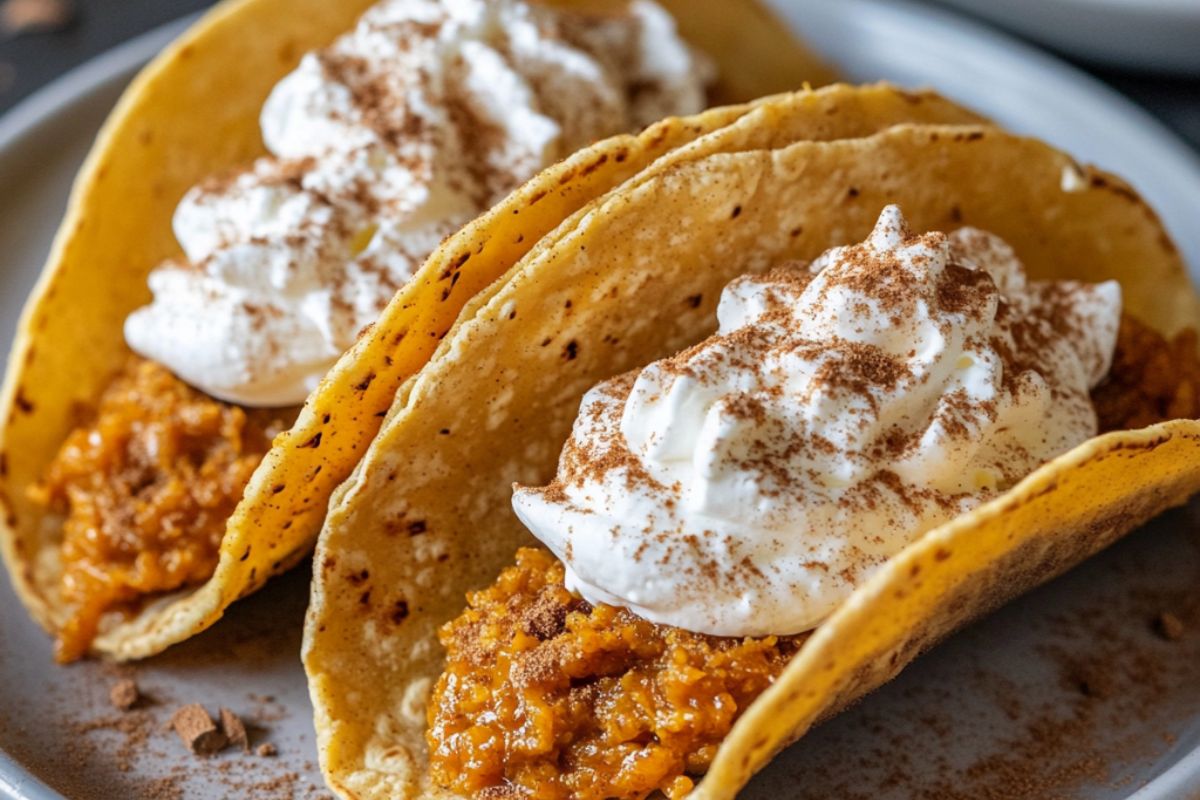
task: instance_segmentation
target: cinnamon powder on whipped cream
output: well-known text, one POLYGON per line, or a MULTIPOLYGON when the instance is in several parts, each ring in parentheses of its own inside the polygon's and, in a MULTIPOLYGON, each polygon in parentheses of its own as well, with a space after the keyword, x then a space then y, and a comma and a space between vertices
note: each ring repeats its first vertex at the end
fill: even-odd
POLYGON ((920 534, 996 496, 1045 461, 1097 434, 1097 418, 1089 393, 1108 373, 1120 317, 1120 290, 1116 283, 1028 282, 1013 251, 999 238, 978 230, 913 235, 897 207, 888 207, 865 243, 832 249, 809 265, 795 263, 733 281, 721 295, 718 333, 683 352, 606 383, 586 394, 554 482, 546 489, 517 488, 513 507, 526 526, 565 562, 567 586, 591 602, 620 606, 653 622, 718 636, 790 635, 813 628, 875 569, 920 534))
POLYGON ((128 317, 124 333, 131 348, 212 396, 245 406, 283 407, 301 402, 364 326, 371 323, 442 239, 549 164, 600 138, 639 129, 666 116, 694 114, 704 107, 712 69, 678 36, 672 16, 651 1, 638 0, 620 14, 592 15, 515 0, 382 0, 364 14, 356 28, 319 52, 311 53, 274 88, 260 115, 264 142, 270 154, 239 173, 203 183, 186 196, 175 211, 174 228, 185 258, 160 265, 148 278, 154 301, 128 317))

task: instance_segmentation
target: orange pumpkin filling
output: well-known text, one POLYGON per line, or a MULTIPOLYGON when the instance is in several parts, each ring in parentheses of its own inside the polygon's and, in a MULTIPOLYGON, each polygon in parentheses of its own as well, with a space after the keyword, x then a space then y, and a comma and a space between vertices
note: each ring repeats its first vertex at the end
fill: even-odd
POLYGON ((564 566, 543 549, 521 549, 515 566, 504 571, 495 585, 469 596, 469 610, 443 628, 439 637, 448 652, 448 664, 435 689, 428 716, 433 780, 468 797, 602 800, 613 797, 642 798, 659 789, 672 799, 684 797, 694 785, 688 776, 704 772, 739 713, 772 683, 804 637, 722 639, 650 623, 622 609, 588 604, 563 588, 564 566))
POLYGON ((158 364, 134 357, 103 392, 93 422, 72 432, 51 464, 42 483, 30 489, 32 497, 64 517, 61 550, 61 598, 69 614, 57 633, 56 658, 63 663, 84 656, 98 631, 102 617, 110 611, 134 610, 144 598, 205 582, 214 571, 226 523, 273 438, 291 420, 286 411, 250 411, 215 400, 187 386, 158 364))
MULTIPOLYGON (((439 636, 447 654, 446 669, 435 686, 427 713, 432 781, 465 797, 552 800, 640 800, 658 791, 675 800, 691 791, 694 776, 703 775, 740 713, 775 680, 806 636, 729 639, 707 636, 649 622, 623 609, 591 605, 564 589, 564 567, 544 549, 522 549, 492 587, 469 595, 467 611, 444 626, 439 636)), ((1110 376, 1093 393, 1102 431, 1136 428, 1167 419, 1200 417, 1200 362, 1195 331, 1187 331, 1170 340, 1130 318, 1124 318, 1110 376)))
POLYGON ((1123 316, 1113 361, 1108 377, 1092 393, 1101 432, 1136 429, 1170 419, 1200 419, 1200 340, 1195 329, 1187 329, 1170 339, 1129 316, 1123 316))

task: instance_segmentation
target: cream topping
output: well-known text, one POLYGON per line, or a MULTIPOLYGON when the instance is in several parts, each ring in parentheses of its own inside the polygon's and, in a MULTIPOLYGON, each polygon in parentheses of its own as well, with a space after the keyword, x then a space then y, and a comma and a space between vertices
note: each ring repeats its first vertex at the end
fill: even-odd
POLYGON ((516 488, 513 503, 519 517, 567 566, 569 585, 591 601, 623 606, 652 621, 719 636, 793 634, 814 628, 878 567, 920 534, 1000 494, 1042 463, 1097 434, 1097 420, 1088 392, 1108 373, 1122 303, 1117 283, 1027 282, 1022 265, 1002 239, 977 229, 913 236, 895 206, 886 208, 866 243, 829 250, 810 265, 793 264, 733 281, 721 295, 718 333, 689 350, 598 386, 586 394, 554 482, 546 488, 516 488))
POLYGON ((709 66, 679 38, 670 15, 652 2, 637 0, 620 16, 584 16, 512 0, 384 0, 367 11, 355 29, 325 50, 309 54, 275 88, 262 110, 261 129, 270 156, 230 179, 206 182, 189 193, 177 208, 173 227, 186 257, 155 269, 149 279, 154 302, 129 316, 124 330, 131 349, 166 366, 188 382, 217 397, 250 406, 283 406, 300 402, 442 239, 550 163, 597 139, 642 127, 664 116, 697 113, 704 105, 709 66))

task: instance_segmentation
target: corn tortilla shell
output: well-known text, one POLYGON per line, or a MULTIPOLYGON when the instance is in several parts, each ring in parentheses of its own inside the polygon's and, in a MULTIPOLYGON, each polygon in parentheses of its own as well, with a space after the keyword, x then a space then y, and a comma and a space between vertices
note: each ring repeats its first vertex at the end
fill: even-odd
MULTIPOLYGON (((725 126, 670 151, 651 166, 610 193, 610 197, 623 192, 674 166, 721 152, 779 146, 798 140, 824 140, 869 135, 900 121, 943 122, 980 122, 979 117, 931 93, 911 93, 882 84, 874 86, 856 87, 841 85, 764 99, 725 126)), ((590 211, 585 206, 548 234, 525 256, 525 260, 553 259, 552 251, 561 238, 568 235, 590 211)), ((475 295, 459 318, 466 321, 487 306, 496 294, 504 291, 506 280, 500 280, 475 295)), ((403 413, 412 384, 411 380, 398 394, 389 417, 403 413)), ((338 747, 349 744, 338 733, 327 738, 338 747)), ((453 346, 456 338, 450 335, 443 343, 440 353, 453 346)))
POLYGON ((1090 441, 1035 472, 1005 496, 931 532, 891 560, 816 631, 774 685, 749 708, 724 743, 707 776, 692 797, 701 800, 729 799, 785 745, 799 738, 818 721, 833 714, 893 678, 919 654, 975 618, 1072 567, 1171 506, 1181 505, 1200 489, 1200 422, 1172 421, 1136 431, 1111 433, 1090 441))
MULTIPOLYGON (((489 584, 531 538, 510 510, 512 481, 538 485, 550 479, 583 393, 598 381, 675 352, 712 332, 718 293, 733 276, 765 269, 783 258, 812 258, 830 246, 862 240, 886 203, 899 203, 915 230, 977 225, 1005 237, 1034 278, 1119 279, 1131 313, 1166 334, 1200 323, 1200 306, 1175 250, 1152 211, 1118 178, 1077 164, 1048 146, 983 126, 895 126, 871 136, 678 159, 675 155, 585 209, 533 251, 453 329, 432 361, 402 389, 383 429, 333 502, 318 545, 304 655, 315 709, 321 763, 331 787, 345 798, 452 798, 427 782, 424 702, 444 663, 435 629, 464 609, 466 592, 489 584), (1063 190, 1065 169, 1081 179, 1063 190)), ((1200 422, 1185 421, 1099 437, 1044 467, 1003 497, 921 538, 851 597, 810 639, 771 691, 751 706, 723 746, 696 797, 730 798, 777 750, 812 724, 891 677, 921 650, 972 617, 1075 563, 1200 488, 1200 422)))
MULTIPOLYGON (((373 0, 239 0, 218 6, 139 74, 108 120, 78 178, 52 253, 20 321, 0 402, 0 545, 17 593, 40 625, 53 632, 66 616, 58 591, 60 522, 26 498, 25 488, 40 478, 64 439, 128 355, 121 329, 126 315, 150 299, 145 279, 153 266, 180 253, 171 231, 171 217, 181 196, 200 180, 244 164, 263 153, 257 117, 268 92, 306 51, 322 46, 350 27, 373 0)), ((229 605, 305 556, 313 544, 331 494, 364 452, 403 381, 424 364, 469 297, 495 280, 566 216, 629 177, 663 153, 738 118, 748 108, 728 106, 684 121, 668 120, 637 136, 619 137, 552 168, 446 242, 385 311, 379 323, 331 370, 290 431, 281 436, 256 472, 227 527, 216 573, 203 587, 155 599, 133 618, 107 617, 92 650, 118 660, 147 657, 212 625, 229 605)), ((810 76, 770 71, 811 62, 802 47, 776 28, 759 44, 794 56, 781 60, 757 58, 752 40, 714 54, 720 70, 737 70, 740 81, 722 99, 750 99, 756 90, 798 84, 810 76)), ((763 17, 759 4, 742 0, 725 12, 763 17)))
MULTIPOLYGON (((689 43, 709 56, 720 66, 716 89, 717 95, 732 98, 758 97, 799 89, 794 76, 803 76, 803 80, 815 87, 835 82, 837 78, 833 70, 809 49, 797 45, 788 25, 777 19, 759 0, 655 0, 674 16, 680 33, 689 43)), ((629 5, 630 0, 538 0, 548 5, 584 9, 594 13, 615 12, 629 5)))

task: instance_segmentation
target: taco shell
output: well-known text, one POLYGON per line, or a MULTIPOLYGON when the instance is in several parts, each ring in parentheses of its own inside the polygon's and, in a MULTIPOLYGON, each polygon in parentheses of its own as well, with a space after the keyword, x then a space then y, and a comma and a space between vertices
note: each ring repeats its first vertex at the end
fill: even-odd
MULTIPOLYGON (((474 298, 428 365, 402 388, 382 430, 346 484, 335 494, 318 546, 304 654, 314 704, 322 765, 331 786, 344 797, 449 797, 427 783, 424 704, 444 661, 435 630, 464 609, 466 592, 489 584, 531 538, 510 510, 512 482, 539 486, 551 478, 583 393, 600 380, 672 354, 712 333, 719 291, 733 278, 790 258, 812 258, 831 246, 862 240, 884 205, 898 202, 915 230, 945 230, 973 224, 999 234, 1015 248, 1032 278, 1117 279, 1123 284, 1128 312, 1165 334, 1200 325, 1200 306, 1179 256, 1153 213, 1126 184, 1041 144, 984 126, 856 124, 806 137, 803 120, 815 107, 798 96, 765 102, 729 126, 681 148, 565 221, 487 292, 474 298), (777 132, 790 127, 794 144, 777 132)), ((1182 421, 1097 438, 1045 466, 1002 498, 923 537, 862 588, 815 633, 773 688, 745 712, 695 796, 728 798, 779 749, 813 723, 890 678, 921 650, 975 616, 1076 563, 1142 522, 1200 489, 1200 422, 1182 421)))
MULTIPOLYGON (((263 155, 257 117, 268 92, 307 51, 323 46, 350 27, 374 0, 237 0, 219 5, 150 64, 134 81, 106 123, 80 173, 51 255, 21 317, 0 401, 0 545, 17 593, 41 626, 54 632, 65 618, 57 587, 59 522, 26 497, 26 488, 39 480, 65 437, 128 356, 122 333, 123 318, 150 298, 145 279, 153 267, 180 252, 170 229, 178 199, 196 183, 263 155)), ((204 586, 155 599, 132 618, 107 618, 92 650, 118 660, 147 657, 212 625, 229 605, 309 553, 333 490, 349 473, 374 436, 401 383, 425 363, 470 296, 503 274, 564 218, 642 169, 657 157, 746 113, 747 107, 724 107, 684 121, 668 119, 639 135, 618 137, 553 167, 442 245, 385 311, 380 321, 336 364, 306 404, 293 428, 276 439, 228 524, 215 574, 204 586)), ((730 102, 801 82, 810 76, 778 70, 817 63, 783 29, 755 22, 760 38, 727 45, 713 54, 719 67, 740 77, 720 98, 730 102)), ((741 0, 732 12, 765 19, 757 2, 741 0)))

